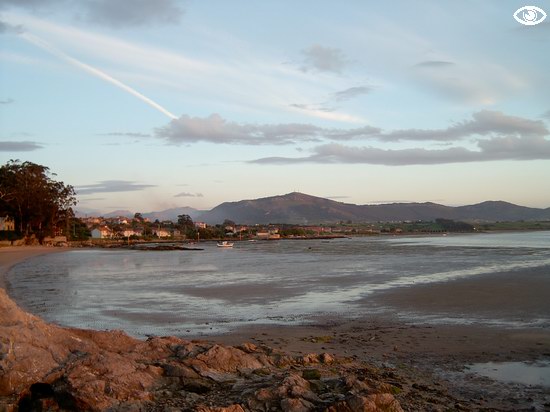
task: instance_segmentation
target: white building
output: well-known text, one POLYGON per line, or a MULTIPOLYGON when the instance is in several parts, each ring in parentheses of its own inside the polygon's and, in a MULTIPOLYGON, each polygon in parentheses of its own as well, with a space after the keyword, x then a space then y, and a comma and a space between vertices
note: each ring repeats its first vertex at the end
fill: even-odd
POLYGON ((14 220, 7 216, 3 217, 0 217, 0 231, 14 231, 15 229, 15 224, 14 220))
POLYGON ((109 239, 113 237, 113 234, 112 230, 105 226, 101 227, 99 227, 94 229, 91 231, 92 239, 109 239))

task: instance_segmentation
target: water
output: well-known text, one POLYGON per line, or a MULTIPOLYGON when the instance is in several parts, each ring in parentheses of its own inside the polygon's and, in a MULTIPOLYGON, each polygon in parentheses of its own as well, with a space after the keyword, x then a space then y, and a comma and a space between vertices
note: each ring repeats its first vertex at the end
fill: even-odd
MULTIPOLYGON (((223 250, 210 243, 203 244, 205 251, 77 250, 66 253, 47 255, 24 262, 8 273, 8 292, 22 307, 49 320, 65 325, 98 329, 122 329, 135 336, 203 334, 222 332, 244 324, 263 323, 300 323, 319 315, 353 317, 376 312, 376 307, 364 307, 370 296, 394 288, 448 281, 494 273, 550 267, 550 232, 437 236, 431 237, 375 237, 329 240, 294 240, 259 242, 238 242, 233 249, 223 250)), ((550 320, 543 318, 543 325, 550 325, 550 320)))
POLYGON ((486 377, 503 382, 550 387, 550 361, 541 361, 533 363, 517 362, 493 362, 473 364, 468 366, 468 371, 486 377))

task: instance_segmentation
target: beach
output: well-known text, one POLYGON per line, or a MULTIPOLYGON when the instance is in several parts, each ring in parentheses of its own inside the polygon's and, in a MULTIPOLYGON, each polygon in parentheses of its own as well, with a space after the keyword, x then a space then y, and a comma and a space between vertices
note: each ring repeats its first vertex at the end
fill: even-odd
MULTIPOLYGON (((550 406, 550 389, 541 386, 493 380, 469 373, 467 367, 472 364, 491 362, 533 362, 550 359, 550 330, 532 323, 539 313, 548 313, 550 282, 548 267, 498 273, 425 285, 404 287, 376 293, 371 298, 389 309, 383 313, 369 313, 369 304, 365 303, 365 314, 349 319, 345 317, 319 317, 309 324, 290 326, 264 325, 245 326, 226 334, 199 338, 211 342, 235 346, 250 342, 260 347, 266 346, 296 356, 302 356, 312 353, 325 353, 374 365, 399 389, 394 392, 404 410, 523 410, 548 410, 550 406), (455 314, 471 321, 430 322, 426 316, 433 312, 455 314), (479 317, 497 312, 510 322, 491 325, 481 322, 479 317), (525 328, 522 322, 527 319, 531 324, 525 328)), ((43 254, 67 250, 36 247, 0 248, 0 285, 4 287, 4 274, 16 263, 43 254)))

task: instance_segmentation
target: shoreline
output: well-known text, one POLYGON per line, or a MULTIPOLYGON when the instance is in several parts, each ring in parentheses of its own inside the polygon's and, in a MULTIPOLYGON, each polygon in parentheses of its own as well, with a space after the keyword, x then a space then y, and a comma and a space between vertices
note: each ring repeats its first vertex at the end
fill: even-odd
POLYGON ((28 259, 38 256, 53 253, 58 253, 71 251, 71 248, 64 248, 41 246, 5 246, 0 248, 0 289, 6 289, 6 274, 16 265, 28 259))
MULTIPOLYGON (((474 410, 504 410, 534 407, 542 410, 550 405, 550 397, 538 388, 491 381, 464 373, 464 368, 473 363, 500 362, 531 362, 550 358, 550 330, 533 327, 523 328, 489 327, 484 325, 414 324, 385 314, 371 315, 365 306, 365 314, 357 319, 346 319, 342 317, 318 318, 314 324, 285 326, 269 325, 243 326, 227 334, 196 337, 201 341, 236 346, 248 341, 259 347, 268 347, 297 357, 326 352, 339 357, 367 363, 391 372, 401 391, 395 396, 407 410, 423 410, 428 405, 448 405, 450 401, 455 403, 455 409, 474 410)), ((399 308, 414 306, 430 310, 447 305, 453 306, 453 301, 446 301, 445 296, 455 298, 454 304, 474 289, 486 293, 493 291, 495 279, 490 277, 505 275, 495 274, 471 279, 397 289, 378 293, 376 299, 399 308), (432 303, 425 300, 430 297, 437 297, 432 303)), ((70 248, 29 247, 0 248, 0 289, 5 287, 5 274, 15 265, 27 259, 44 254, 70 251, 70 248)), ((513 291, 521 282, 517 273, 506 274, 508 287, 513 291)), ((503 304, 499 300, 486 303, 493 308, 503 304)), ((538 279, 542 282, 544 272, 538 271, 538 279)), ((475 302, 470 304, 470 310, 476 311, 475 302)), ((545 293, 542 288, 536 287, 537 293, 545 293)), ((77 329, 61 327, 67 332, 77 329)))

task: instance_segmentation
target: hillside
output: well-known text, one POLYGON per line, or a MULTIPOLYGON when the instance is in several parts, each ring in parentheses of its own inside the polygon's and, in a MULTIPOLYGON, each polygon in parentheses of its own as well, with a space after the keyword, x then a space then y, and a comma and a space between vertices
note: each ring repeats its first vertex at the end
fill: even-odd
POLYGON ((202 214, 198 218, 210 224, 220 223, 227 219, 243 224, 261 224, 274 223, 307 224, 330 223, 342 221, 365 222, 389 221, 424 220, 434 220, 438 218, 473 221, 493 221, 544 220, 550 219, 550 209, 541 209, 524 207, 501 201, 496 202, 490 201, 468 206, 452 207, 429 202, 425 203, 398 203, 375 205, 356 205, 308 195, 302 193, 295 192, 284 195, 233 202, 225 202, 202 214))

